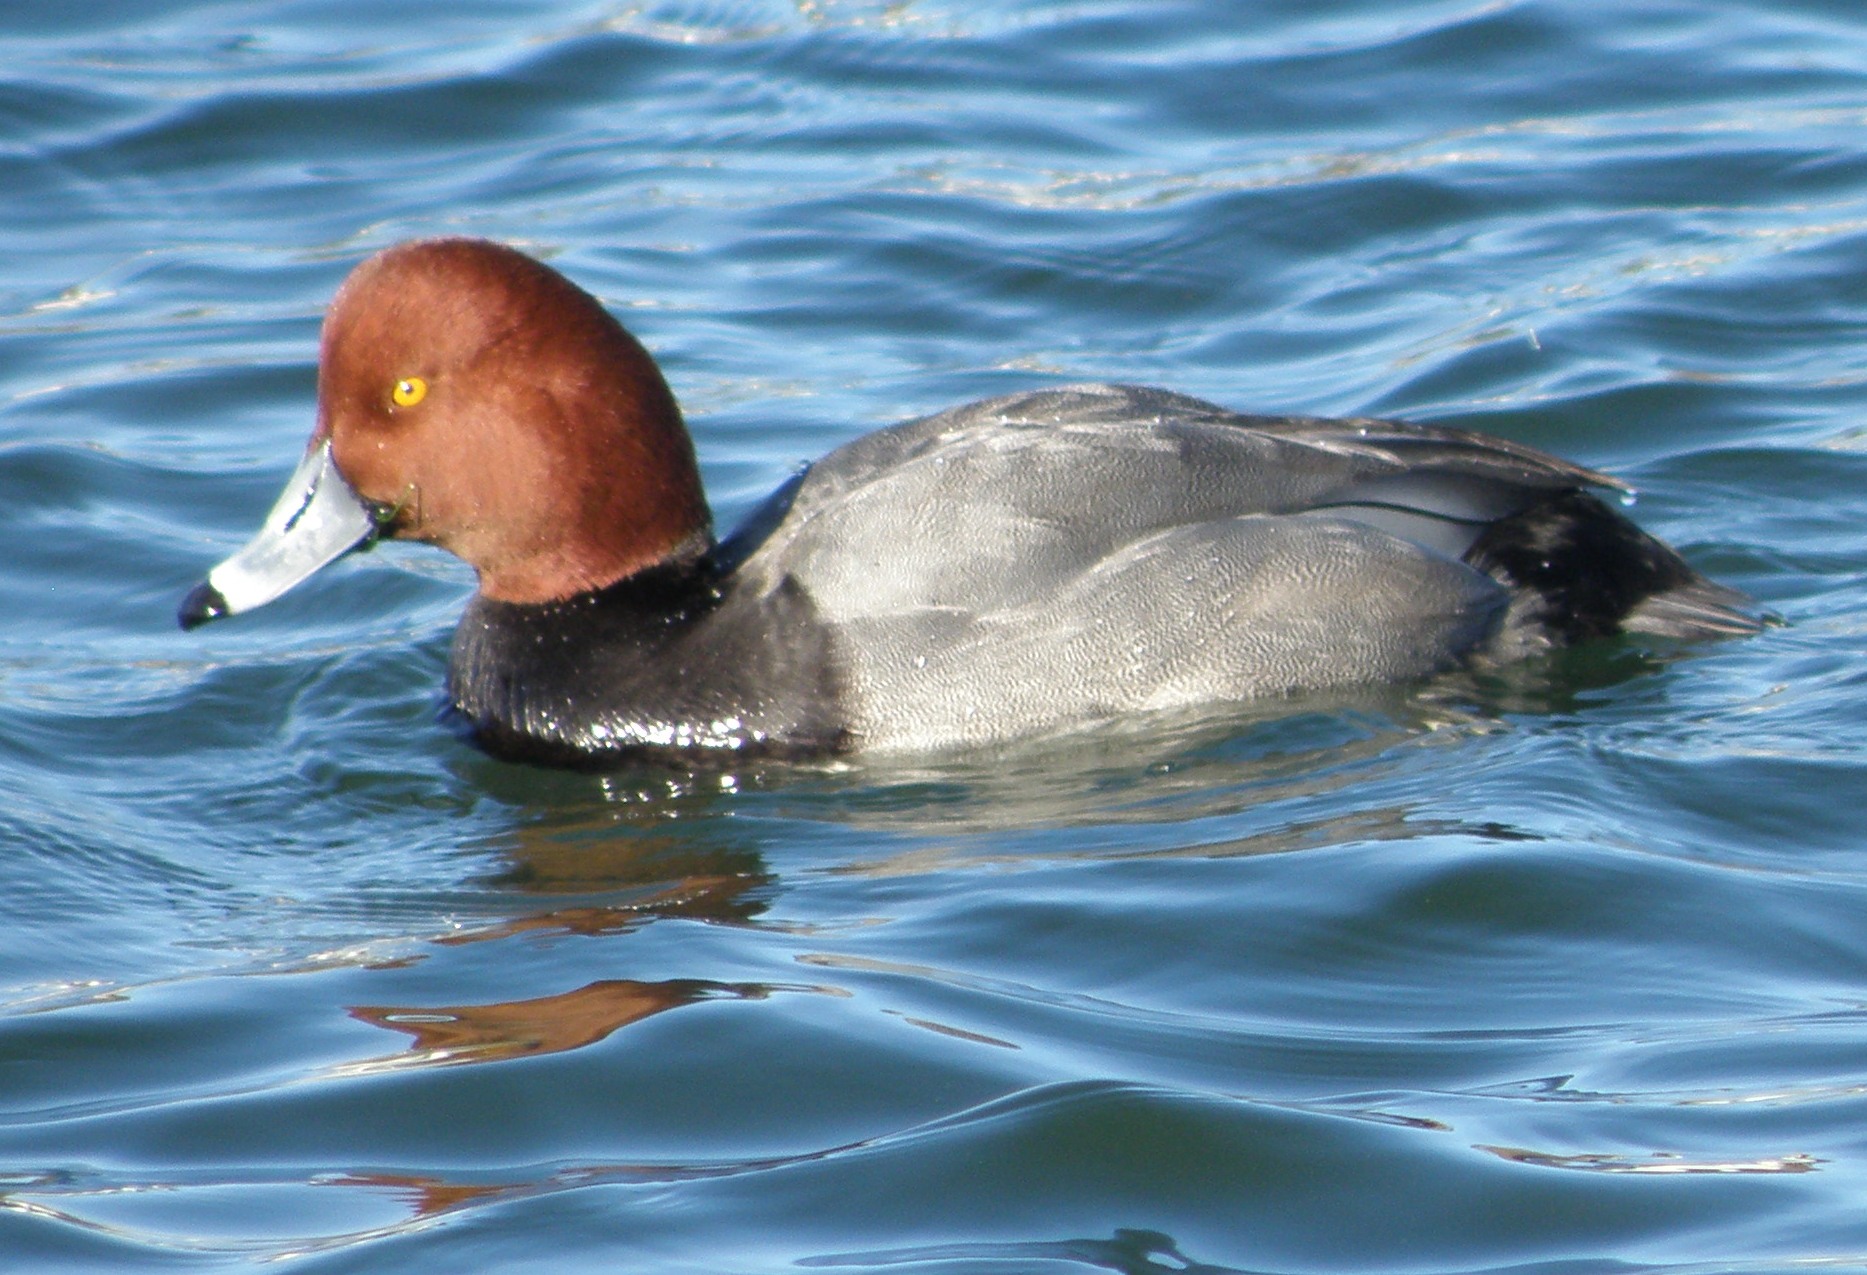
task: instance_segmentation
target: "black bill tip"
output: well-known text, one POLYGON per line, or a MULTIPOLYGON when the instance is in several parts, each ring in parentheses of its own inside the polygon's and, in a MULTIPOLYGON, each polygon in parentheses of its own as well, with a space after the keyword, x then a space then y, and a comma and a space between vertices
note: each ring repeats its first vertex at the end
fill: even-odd
POLYGON ((177 616, 181 628, 185 631, 194 629, 211 620, 228 615, 227 603, 219 591, 210 582, 204 581, 189 592, 181 604, 177 616))

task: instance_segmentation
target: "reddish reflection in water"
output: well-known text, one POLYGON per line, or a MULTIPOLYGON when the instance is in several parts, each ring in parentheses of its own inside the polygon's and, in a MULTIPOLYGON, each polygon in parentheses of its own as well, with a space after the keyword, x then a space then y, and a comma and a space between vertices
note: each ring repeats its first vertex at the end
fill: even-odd
POLYGON ((773 989, 757 984, 733 984, 681 979, 656 982, 605 979, 562 994, 527 1000, 474 1005, 423 1007, 397 1006, 352 1006, 348 1012, 359 1020, 412 1036, 413 1057, 400 1060, 438 1065, 501 1060, 566 1051, 598 1042, 618 1029, 664 1011, 705 999, 763 999, 773 989))
POLYGON ((321 1186, 358 1187, 387 1189, 406 1203, 415 1219, 428 1218, 501 1196, 519 1193, 532 1189, 529 1183, 480 1183, 448 1182, 432 1176, 375 1172, 336 1175, 319 1181, 321 1186))
POLYGON ((501 849, 510 866, 490 879, 495 884, 531 893, 557 894, 649 887, 685 880, 737 878, 751 885, 771 878, 756 846, 739 840, 734 831, 710 822, 711 807, 689 811, 692 820, 676 820, 662 807, 554 810, 538 822, 521 822, 507 831, 501 849))
POLYGON ((609 813, 579 815, 514 830, 515 842, 503 850, 510 866, 486 881, 504 895, 554 898, 559 905, 542 912, 497 920, 434 940, 441 945, 457 945, 539 931, 594 936, 624 932, 658 918, 673 917, 737 925, 753 920, 768 904, 761 890, 775 882, 757 852, 712 838, 667 835, 646 813, 635 817, 650 824, 646 829, 609 813))
POLYGON ((439 946, 454 946, 536 932, 598 936, 615 934, 640 926, 653 919, 672 916, 728 922, 743 922, 762 905, 743 901, 740 896, 762 882, 738 877, 686 878, 667 883, 659 889, 618 904, 605 903, 566 907, 504 920, 432 939, 439 946))

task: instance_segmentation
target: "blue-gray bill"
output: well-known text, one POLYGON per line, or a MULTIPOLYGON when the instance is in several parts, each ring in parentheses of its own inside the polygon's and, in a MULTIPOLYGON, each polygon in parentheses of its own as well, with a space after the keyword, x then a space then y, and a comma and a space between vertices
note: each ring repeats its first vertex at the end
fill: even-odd
POLYGON ((376 539, 387 513, 356 494, 334 465, 328 440, 306 453, 255 537, 238 552, 219 564, 184 598, 177 615, 182 629, 191 629, 210 620, 250 610, 275 599, 335 559, 376 539))

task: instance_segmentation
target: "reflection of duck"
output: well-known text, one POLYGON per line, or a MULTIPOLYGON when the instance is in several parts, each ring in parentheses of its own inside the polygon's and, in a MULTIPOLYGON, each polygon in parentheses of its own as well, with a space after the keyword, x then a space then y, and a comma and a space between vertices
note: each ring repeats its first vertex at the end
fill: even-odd
POLYGON ((488 882, 502 890, 554 901, 548 910, 505 919, 437 941, 454 945, 534 930, 593 935, 630 928, 652 918, 677 916, 727 923, 746 922, 764 910, 767 901, 759 891, 774 879, 755 848, 729 844, 723 829, 674 837, 656 829, 662 807, 558 808, 546 822, 524 822, 510 832, 513 842, 502 851, 510 865, 488 882))
POLYGON ((394 247, 360 266, 336 296, 322 337, 318 428, 297 476, 253 544, 216 568, 183 605, 185 626, 263 604, 345 551, 383 534, 441 544, 474 565, 480 584, 458 630, 449 674, 452 700, 495 752, 564 763, 645 751, 914 751, 1002 740, 1129 714, 1426 675, 1470 659, 1494 659, 1619 630, 1686 638, 1754 631, 1740 595, 1714 584, 1585 490, 1613 480, 1529 448, 1460 431, 1378 422, 1244 416, 1165 391, 1094 385, 991 399, 856 439, 786 485, 728 542, 714 544, 691 444, 672 396, 651 358, 590 296, 530 257, 483 241, 441 240, 394 247))
MULTIPOLYGON (((428 940, 437 947, 452 948, 534 934, 600 937, 620 934, 659 918, 679 917, 728 924, 746 923, 766 906, 756 891, 773 880, 756 851, 723 845, 709 834, 670 836, 658 828, 667 815, 663 808, 599 807, 556 811, 547 821, 521 823, 506 854, 510 866, 488 881, 507 904, 545 899, 556 905, 472 924, 428 940)), ((669 1010, 709 999, 762 1000, 773 991, 821 989, 679 978, 659 981, 605 979, 565 992, 520 1000, 461 1005, 358 1005, 348 1009, 353 1018, 412 1036, 409 1053, 345 1065, 346 1072, 492 1061, 575 1049, 601 1041, 620 1028, 669 1010)))
POLYGON ((475 1005, 428 1007, 354 1006, 349 1011, 356 1019, 413 1036, 413 1056, 395 1060, 396 1065, 484 1062, 570 1050, 600 1041, 616 1030, 661 1012, 709 998, 763 999, 772 989, 756 984, 727 984, 691 979, 662 981, 602 980, 565 993, 526 1000, 475 1005))

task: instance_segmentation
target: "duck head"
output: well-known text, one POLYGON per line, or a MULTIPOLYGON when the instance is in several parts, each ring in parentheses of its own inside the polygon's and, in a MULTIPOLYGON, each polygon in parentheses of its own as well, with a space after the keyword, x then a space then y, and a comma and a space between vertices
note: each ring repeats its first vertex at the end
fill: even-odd
POLYGON ((344 554, 382 537, 427 541, 455 553, 476 570, 481 595, 501 603, 543 603, 603 587, 655 564, 704 551, 712 539, 692 444, 672 394, 650 355, 597 301, 554 270, 511 248, 481 240, 440 238, 390 248, 359 265, 340 288, 324 321, 319 361, 317 423, 305 455, 256 537, 188 594, 178 616, 184 628, 263 605, 344 554))

